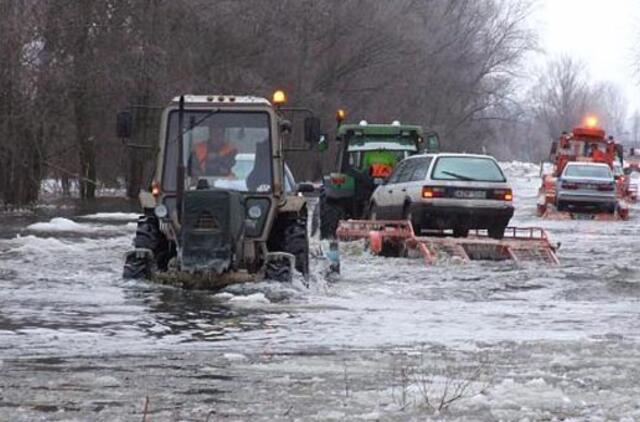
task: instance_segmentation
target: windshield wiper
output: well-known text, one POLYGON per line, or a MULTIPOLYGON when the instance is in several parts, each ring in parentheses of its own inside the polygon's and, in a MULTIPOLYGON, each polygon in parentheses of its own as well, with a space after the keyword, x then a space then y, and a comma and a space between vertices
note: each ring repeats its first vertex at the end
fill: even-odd
POLYGON ((456 178, 457 179, 467 181, 476 181, 478 180, 467 176, 466 176, 453 172, 446 171, 442 171, 442 173, 456 178))

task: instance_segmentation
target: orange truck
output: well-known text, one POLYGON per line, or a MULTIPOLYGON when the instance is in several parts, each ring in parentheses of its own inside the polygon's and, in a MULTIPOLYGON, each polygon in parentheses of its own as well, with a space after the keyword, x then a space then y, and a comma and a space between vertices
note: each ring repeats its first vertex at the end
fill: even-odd
POLYGON ((615 178, 618 201, 618 206, 614 218, 627 219, 629 210, 628 204, 635 195, 635 186, 631 186, 628 177, 621 171, 623 164, 623 150, 622 145, 616 142, 612 136, 607 136, 604 130, 599 126, 596 117, 588 117, 583 125, 575 127, 571 133, 563 132, 559 139, 551 144, 550 160, 553 164, 552 170, 546 174, 541 165, 541 175, 542 181, 538 196, 537 211, 539 217, 557 217, 563 219, 589 217, 589 219, 610 219, 612 217, 595 213, 584 214, 571 212, 561 213, 554 209, 556 202, 556 191, 557 181, 569 162, 579 162, 602 163, 608 164, 615 178))

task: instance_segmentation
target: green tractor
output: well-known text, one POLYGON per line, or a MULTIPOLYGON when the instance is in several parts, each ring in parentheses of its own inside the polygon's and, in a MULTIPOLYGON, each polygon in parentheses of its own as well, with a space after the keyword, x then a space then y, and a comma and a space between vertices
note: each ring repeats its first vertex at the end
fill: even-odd
POLYGON ((370 197, 377 186, 385 183, 396 163, 411 155, 432 152, 439 152, 440 146, 438 134, 432 131, 425 132, 421 126, 404 124, 396 121, 390 124, 372 124, 362 121, 358 124, 341 124, 345 113, 339 110, 337 114, 338 123, 336 140, 340 145, 337 162, 337 171, 323 177, 323 185, 318 206, 316 209, 315 228, 319 225, 321 239, 334 237, 339 221, 345 219, 360 219, 368 217, 368 208, 370 197))

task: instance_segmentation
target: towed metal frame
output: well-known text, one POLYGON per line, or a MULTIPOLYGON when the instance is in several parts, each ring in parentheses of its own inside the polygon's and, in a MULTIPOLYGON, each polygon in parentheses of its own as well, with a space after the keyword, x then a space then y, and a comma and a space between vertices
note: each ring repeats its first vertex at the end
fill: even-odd
POLYGON ((537 227, 506 227, 504 238, 500 240, 490 238, 485 230, 473 230, 467 238, 446 237, 443 231, 430 231, 428 236, 416 235, 410 221, 400 220, 341 220, 336 233, 339 240, 348 241, 363 239, 367 240, 371 251, 376 255, 402 256, 413 250, 419 251, 426 265, 433 265, 440 255, 455 256, 466 262, 473 260, 510 260, 516 262, 544 262, 552 264, 560 264, 555 252, 559 245, 553 245, 544 229, 537 227))

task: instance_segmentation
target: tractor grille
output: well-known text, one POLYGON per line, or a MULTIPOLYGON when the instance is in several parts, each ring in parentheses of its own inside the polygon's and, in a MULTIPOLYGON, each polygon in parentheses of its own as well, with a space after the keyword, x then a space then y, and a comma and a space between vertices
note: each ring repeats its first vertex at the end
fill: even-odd
POLYGON ((220 228, 215 218, 210 213, 205 211, 200 214, 194 228, 197 230, 214 230, 220 228))

